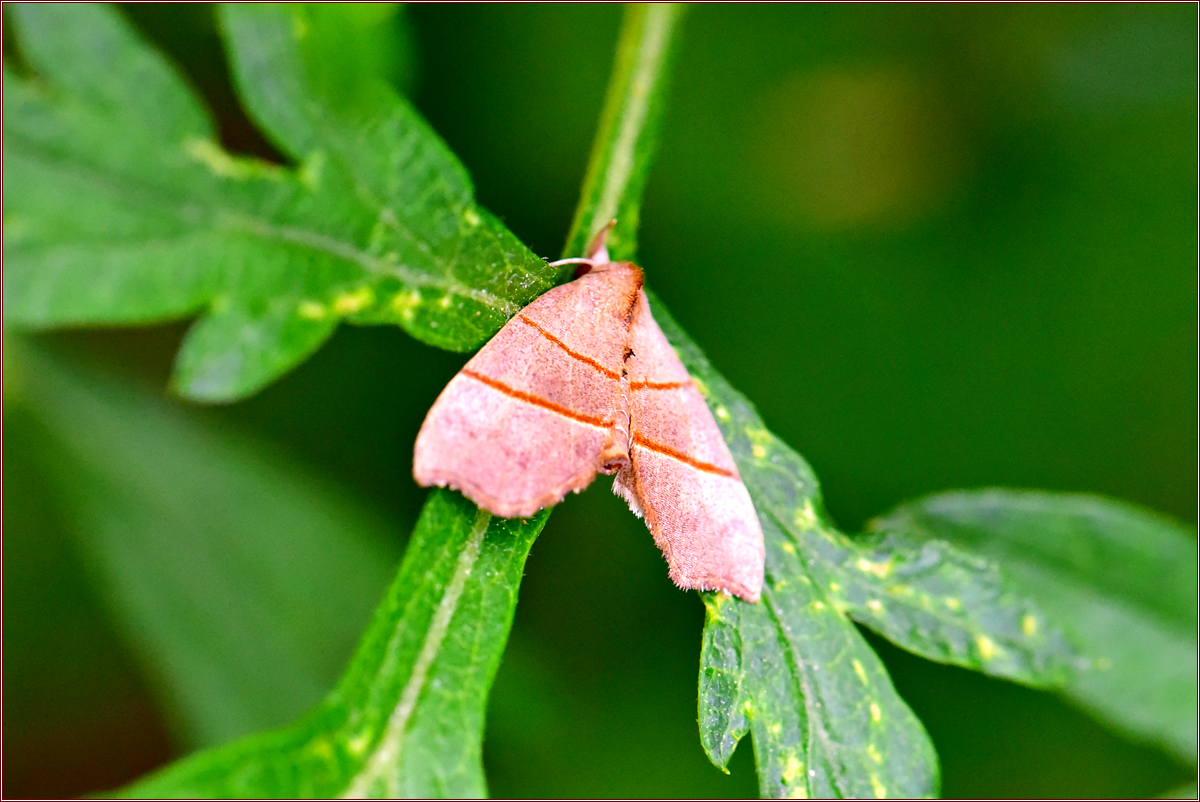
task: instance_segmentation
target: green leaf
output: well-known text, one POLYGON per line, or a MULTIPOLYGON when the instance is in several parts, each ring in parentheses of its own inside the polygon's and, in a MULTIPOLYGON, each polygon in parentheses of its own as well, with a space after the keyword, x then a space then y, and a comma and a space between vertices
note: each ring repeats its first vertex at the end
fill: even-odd
POLYGON ((170 405, 153 394, 100 375, 82 372, 33 344, 9 334, 6 344, 6 402, 38 423, 41 445, 35 456, 80 551, 132 650, 172 715, 178 740, 189 747, 209 745, 291 721, 320 701, 343 668, 398 559, 399 534, 338 488, 300 471, 294 463, 170 405))
POLYGON ((753 499, 763 528, 767 555, 766 575, 761 602, 753 604, 711 592, 702 594, 708 609, 701 656, 699 710, 701 742, 712 761, 723 769, 742 735, 752 731, 761 794, 765 797, 931 796, 937 792, 938 774, 936 755, 923 727, 896 693, 880 660, 807 566, 802 537, 816 525, 819 502, 815 478, 803 459, 771 437, 748 402, 728 385, 659 305, 652 301, 657 321, 708 400, 753 499))
POLYGON ((331 695, 313 713, 286 729, 243 739, 178 762, 124 790, 123 795, 138 797, 323 797, 346 796, 393 797, 480 797, 486 794, 480 753, 485 701, 512 621, 518 586, 528 549, 549 515, 545 512, 530 520, 495 519, 452 492, 436 490, 421 515, 403 563, 347 671, 331 695))
POLYGON ((1197 798, 1197 783, 1194 782, 1189 784, 1176 787, 1158 797, 1164 799, 1193 799, 1197 798))
POLYGON ((655 317, 707 397, 755 503, 767 547, 766 581, 761 603, 750 604, 716 594, 704 594, 708 610, 700 675, 701 740, 713 763, 724 768, 741 736, 752 731, 761 792, 765 796, 928 796, 937 792, 938 772, 934 750, 921 725, 895 691, 884 667, 851 621, 858 620, 920 655, 1032 684, 1052 685, 1064 681, 1072 652, 1043 614, 1008 587, 994 565, 940 543, 919 542, 896 533, 850 538, 835 530, 824 513, 816 477, 803 459, 768 432, 752 406, 725 381, 656 302, 655 317))
POLYGON ((237 86, 253 117, 295 165, 281 166, 231 155, 221 148, 199 103, 167 63, 135 37, 116 12, 107 7, 30 4, 12 9, 21 52, 33 75, 4 74, 5 301, 8 324, 30 327, 147 322, 200 314, 178 357, 174 382, 181 394, 198 399, 230 400, 253 392, 305 358, 327 338, 338 321, 397 324, 425 342, 458 351, 478 347, 523 305, 551 286, 557 272, 528 251, 494 218, 474 204, 467 175, 426 123, 376 75, 328 67, 330 47, 346 41, 346 25, 335 15, 299 6, 231 6, 221 16, 237 86))
POLYGON ((1119 730, 1163 747, 1178 759, 1196 765, 1196 603, 1196 533, 1175 522, 1129 504, 1091 496, 1030 491, 980 490, 939 494, 903 506, 875 522, 877 528, 908 532, 918 539, 942 539, 997 559, 1030 596, 1066 627, 1081 649, 1085 667, 1063 691, 1070 699, 1119 730))

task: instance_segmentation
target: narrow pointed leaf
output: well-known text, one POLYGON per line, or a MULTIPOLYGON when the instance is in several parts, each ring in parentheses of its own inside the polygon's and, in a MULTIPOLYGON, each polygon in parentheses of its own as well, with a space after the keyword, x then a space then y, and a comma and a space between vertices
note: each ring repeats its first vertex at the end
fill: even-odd
POLYGON ((893 534, 850 538, 835 529, 824 514, 816 477, 801 457, 768 432, 752 406, 726 383, 657 304, 655 315, 694 378, 700 380, 756 505, 767 545, 767 583, 758 606, 707 594, 708 611, 700 678, 701 741, 716 765, 724 767, 743 733, 752 731, 763 796, 929 796, 938 791, 937 759, 923 728, 894 690, 884 668, 852 622, 857 619, 917 654, 1032 684, 1060 685, 1068 674, 1073 652, 1044 614, 1006 582, 993 564, 940 542, 921 541, 893 534))
POLYGON ((423 341, 459 351, 477 347, 525 303, 551 286, 557 272, 525 249, 499 222, 475 205, 465 172, 421 118, 375 75, 351 83, 345 73, 313 68, 329 36, 328 16, 297 5, 225 8, 222 21, 237 84, 253 115, 295 164, 282 166, 231 155, 221 148, 198 102, 165 60, 140 41, 111 7, 32 5, 14 8, 14 28, 32 75, 5 74, 5 308, 9 324, 42 327, 85 324, 140 323, 200 314, 200 319, 182 346, 174 380, 183 395, 223 401, 252 393, 306 357, 326 339, 339 321, 398 324, 423 341))
POLYGON ((486 793, 480 753, 486 697, 512 620, 518 586, 528 549, 548 514, 527 521, 492 518, 452 492, 436 491, 424 508, 403 563, 347 671, 335 689, 315 711, 288 728, 240 740, 181 761, 124 790, 122 795, 138 797, 483 797, 486 793))
POLYGON ((8 336, 5 378, 18 377, 7 399, 14 409, 36 420, 42 445, 35 456, 79 551, 110 606, 113 618, 169 712, 179 744, 187 747, 208 746, 289 722, 316 704, 339 675, 394 568, 401 536, 345 492, 305 472, 286 458, 172 406, 156 394, 103 375, 84 372, 30 342, 8 336))
POLYGON ((1063 691, 1069 698, 1119 730, 1160 745, 1180 760, 1196 764, 1196 533, 1171 520, 1129 504, 1092 496, 992 489, 939 494, 903 506, 874 522, 878 529, 907 532, 920 541, 945 540, 999 560, 1028 595, 1061 622, 1080 646, 1082 668, 1063 691))

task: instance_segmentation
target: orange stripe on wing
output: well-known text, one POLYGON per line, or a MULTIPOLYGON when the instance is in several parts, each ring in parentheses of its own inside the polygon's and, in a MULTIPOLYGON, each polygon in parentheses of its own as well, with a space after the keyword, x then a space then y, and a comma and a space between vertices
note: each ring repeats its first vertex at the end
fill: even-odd
POLYGON ((510 397, 550 411, 572 420, 605 429, 611 429, 614 422, 582 414, 543 398, 520 391, 492 378, 474 371, 463 369, 460 374, 484 384, 510 397))
POLYGON ((559 347, 571 357, 594 368, 610 379, 619 379, 619 374, 605 367, 595 360, 572 349, 565 343, 534 321, 523 314, 518 314, 517 319, 535 329, 545 338, 559 347))
POLYGON ((667 382, 659 383, 648 381, 635 381, 630 384, 630 391, 645 390, 665 390, 685 388, 691 385, 691 381, 677 382, 667 382))
POLYGON ((701 471, 731 478, 737 478, 734 473, 718 466, 702 462, 672 448, 646 439, 636 433, 632 437, 633 444, 649 450, 675 459, 701 471))

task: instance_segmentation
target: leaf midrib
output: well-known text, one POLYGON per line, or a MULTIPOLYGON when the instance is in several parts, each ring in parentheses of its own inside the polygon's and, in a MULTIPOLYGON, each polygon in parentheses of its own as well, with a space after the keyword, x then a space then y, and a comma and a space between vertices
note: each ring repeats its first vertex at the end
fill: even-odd
MULTIPOLYGON (((160 205, 175 208, 179 219, 186 218, 189 207, 201 206, 208 211, 212 224, 209 234, 219 234, 222 230, 236 234, 249 234, 267 241, 300 245, 358 266, 371 275, 396 278, 411 289, 432 289, 474 301, 507 317, 514 315, 522 307, 487 291, 473 288, 453 279, 415 271, 400 264, 388 262, 370 254, 355 244, 321 233, 297 227, 280 225, 237 208, 214 202, 214 197, 180 192, 177 188, 151 184, 138 177, 103 170, 44 147, 27 138, 9 135, 6 150, 13 148, 23 157, 38 161, 48 169, 65 169, 98 186, 100 193, 114 196, 129 193, 131 187, 152 203, 156 198, 160 205)), ((122 246, 137 248, 152 243, 188 237, 184 226, 161 237, 132 236, 123 238, 93 237, 44 242, 24 249, 28 251, 122 246)), ((398 219, 389 206, 382 206, 379 214, 397 235, 406 237, 435 259, 431 244, 418 236, 398 219)), ((288 177, 294 187, 303 191, 294 175, 289 173, 288 177)), ((446 263, 447 272, 453 268, 453 263, 446 263)))

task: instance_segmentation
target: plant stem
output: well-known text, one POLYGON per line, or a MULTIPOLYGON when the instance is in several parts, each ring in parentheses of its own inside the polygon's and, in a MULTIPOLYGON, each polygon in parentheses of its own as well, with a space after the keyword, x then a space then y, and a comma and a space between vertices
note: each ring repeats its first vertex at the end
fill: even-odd
POLYGON ((671 4, 630 4, 626 9, 612 76, 580 199, 564 251, 564 257, 580 256, 593 235, 613 218, 618 220, 606 243, 614 258, 634 259, 643 186, 656 143, 676 34, 685 5, 671 4))

